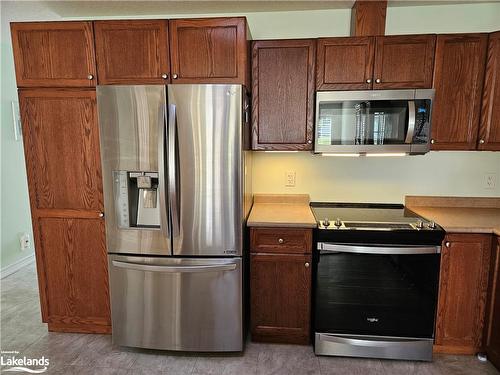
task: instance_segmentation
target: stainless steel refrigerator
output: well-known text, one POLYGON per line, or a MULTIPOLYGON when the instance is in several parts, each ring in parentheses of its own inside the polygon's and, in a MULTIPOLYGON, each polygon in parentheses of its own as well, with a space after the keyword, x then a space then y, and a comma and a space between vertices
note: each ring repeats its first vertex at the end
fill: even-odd
POLYGON ((104 198, 111 301, 113 342, 119 345, 146 348, 191 351, 242 351, 244 337, 244 228, 251 204, 250 153, 245 149, 248 142, 248 102, 244 87, 237 85, 149 85, 145 86, 97 86, 104 198))

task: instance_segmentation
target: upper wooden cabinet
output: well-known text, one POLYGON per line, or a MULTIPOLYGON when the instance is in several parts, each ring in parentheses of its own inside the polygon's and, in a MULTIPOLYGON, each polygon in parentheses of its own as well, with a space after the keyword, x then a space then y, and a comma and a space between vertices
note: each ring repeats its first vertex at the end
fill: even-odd
POLYGON ((128 20, 126 21, 95 21, 94 25, 98 76, 100 84, 158 84, 169 82, 170 70, 168 39, 168 20, 128 20))
POLYGON ((253 43, 252 54, 252 146, 254 150, 312 150, 314 103, 315 40, 305 40, 275 40, 257 41, 253 43))
POLYGON ((317 68, 316 86, 317 90, 337 90, 368 89, 431 88, 436 35, 409 35, 407 36, 354 37, 330 38, 323 38, 318 40, 317 68))
POLYGON ((183 19, 170 21, 169 25, 170 31, 170 50, 172 79, 172 83, 224 83, 247 84, 248 72, 248 54, 246 21, 244 17, 235 18, 183 19))
POLYGON ((91 22, 25 22, 23 23, 11 23, 11 29, 17 84, 18 87, 89 87, 96 85, 96 73, 94 47, 93 31, 91 22))
POLYGON ((433 150, 475 150, 478 132, 482 91, 488 38, 488 34, 451 34, 449 35, 438 35, 437 40, 434 74, 435 100, 433 105, 431 146, 433 150))
POLYGON ((500 151, 500 31, 495 33, 490 34, 484 83, 482 102, 481 116, 479 132, 478 148, 481 150, 491 150, 500 151))
POLYGON ((335 90, 368 89, 372 89, 372 81, 375 43, 375 39, 371 37, 343 37, 339 38, 322 38, 318 40, 317 49, 317 61, 316 84, 317 90, 335 90))
POLYGON ((442 249, 438 308, 437 312, 436 335, 435 342, 437 351, 460 354, 474 354, 483 349, 483 331, 484 325, 492 240, 491 235, 479 234, 447 234, 442 249))
POLYGON ((376 51, 373 78, 373 89, 414 88, 432 88, 432 77, 434 61, 436 35, 410 35, 408 36, 385 36, 376 38, 376 51))

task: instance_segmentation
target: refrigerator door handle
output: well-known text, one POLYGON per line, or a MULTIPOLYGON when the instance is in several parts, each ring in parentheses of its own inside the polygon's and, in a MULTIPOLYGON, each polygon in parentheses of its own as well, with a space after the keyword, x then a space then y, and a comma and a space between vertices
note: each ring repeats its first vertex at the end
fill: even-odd
POLYGON ((113 260, 112 262, 113 266, 121 268, 142 271, 156 272, 171 273, 190 273, 213 272, 230 271, 234 270, 238 267, 235 263, 225 264, 186 266, 177 266, 153 265, 138 263, 125 262, 113 260))
POLYGON ((170 227, 168 223, 167 211, 166 193, 165 168, 165 128, 167 117, 166 106, 161 106, 161 113, 158 120, 158 163, 159 193, 160 217, 160 229, 163 234, 168 238, 171 236, 170 227))
POLYGON ((176 105, 172 104, 169 104, 168 119, 167 129, 168 135, 167 139, 168 141, 168 155, 167 159, 168 167, 168 189, 169 203, 171 218, 172 236, 176 238, 179 234, 180 221, 179 214, 179 201, 177 193, 177 161, 176 138, 176 129, 177 125, 176 110, 176 105))

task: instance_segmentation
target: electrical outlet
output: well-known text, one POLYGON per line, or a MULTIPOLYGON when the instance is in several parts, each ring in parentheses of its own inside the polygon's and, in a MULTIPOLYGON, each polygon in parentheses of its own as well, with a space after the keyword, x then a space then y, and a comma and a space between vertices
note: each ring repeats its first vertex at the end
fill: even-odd
POLYGON ((497 175, 493 173, 486 173, 484 176, 484 188, 487 189, 495 189, 497 181, 497 175))
POLYGON ((286 173, 286 177, 285 186, 288 187, 295 187, 296 183, 296 172, 294 171, 287 171, 286 173))
POLYGON ((25 251, 31 248, 31 241, 30 236, 28 233, 24 233, 20 236, 19 241, 20 239, 20 249, 21 251, 25 251))

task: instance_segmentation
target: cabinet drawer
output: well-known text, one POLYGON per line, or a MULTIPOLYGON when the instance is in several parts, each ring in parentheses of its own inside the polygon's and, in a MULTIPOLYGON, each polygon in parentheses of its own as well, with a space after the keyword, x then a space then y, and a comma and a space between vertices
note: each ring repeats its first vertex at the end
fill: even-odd
POLYGON ((262 252, 271 253, 293 253, 306 254, 311 253, 312 247, 312 229, 282 228, 251 228, 251 252, 256 253, 262 252))

